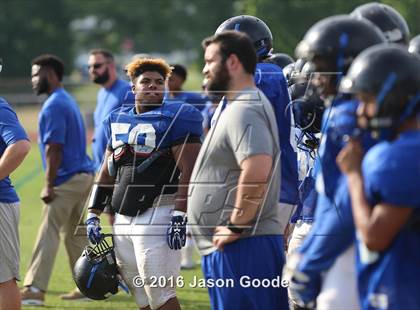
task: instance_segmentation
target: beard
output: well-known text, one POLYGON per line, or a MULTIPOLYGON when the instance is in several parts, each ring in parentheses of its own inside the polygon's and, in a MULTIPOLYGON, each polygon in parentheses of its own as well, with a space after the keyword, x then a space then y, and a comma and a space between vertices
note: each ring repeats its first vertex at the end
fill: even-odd
POLYGON ((49 86, 47 79, 41 79, 38 84, 36 88, 35 89, 36 95, 40 95, 46 93, 47 93, 49 86))
POLYGON ((110 78, 109 73, 109 69, 107 68, 102 75, 98 75, 93 78, 93 82, 101 85, 106 83, 109 79, 110 78))
POLYGON ((224 96, 228 90, 230 85, 231 77, 230 79, 229 73, 225 66, 226 65, 220 64, 219 68, 218 69, 214 74, 214 78, 208 80, 207 87, 208 90, 211 96, 224 96))

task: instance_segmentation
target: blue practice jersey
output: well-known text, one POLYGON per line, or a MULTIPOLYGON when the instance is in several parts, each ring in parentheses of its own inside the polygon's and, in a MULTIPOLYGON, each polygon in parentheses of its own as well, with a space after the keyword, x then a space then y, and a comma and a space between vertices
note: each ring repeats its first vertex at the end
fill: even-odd
POLYGON ((94 132, 92 140, 92 147, 93 161, 95 166, 95 170, 98 171, 101 165, 108 141, 106 139, 105 130, 103 127, 104 120, 110 115, 111 111, 128 104, 134 105, 134 96, 131 90, 131 87, 129 83, 118 78, 110 88, 101 88, 98 93, 97 98, 97 104, 94 113, 94 132))
POLYGON ((335 190, 341 173, 336 163, 336 157, 345 144, 342 138, 346 135, 352 135, 357 125, 357 121, 355 116, 358 104, 357 100, 349 100, 338 98, 332 102, 332 106, 325 110, 323 116, 321 132, 322 132, 320 144, 318 151, 318 157, 315 164, 316 182, 316 188, 319 195, 324 195, 332 201, 334 198, 335 190))
POLYGON ((113 209, 120 214, 131 216, 136 216, 152 206, 154 199, 160 194, 171 194, 177 191, 179 171, 177 169, 175 160, 171 152, 171 147, 187 143, 199 143, 203 130, 201 113, 193 106, 180 102, 164 102, 160 107, 137 115, 135 108, 123 108, 119 111, 111 113, 110 117, 104 123, 109 141, 108 149, 114 152, 118 172, 112 202, 113 209), (162 152, 143 172, 138 172, 137 167, 149 158, 162 152))
POLYGON ((94 171, 92 162, 86 152, 86 132, 84 122, 78 106, 76 102, 71 95, 62 88, 57 88, 48 98, 44 103, 39 114, 39 137, 38 139, 44 170, 46 166, 45 146, 50 143, 62 144, 62 160, 59 168, 57 172, 57 176, 53 183, 55 187, 65 182, 77 173, 84 172, 90 173, 94 171))
MULTIPOLYGON (((0 158, 6 150, 6 148, 20 140, 29 140, 24 130, 20 124, 17 117, 15 113, 7 102, 2 98, 0 98, 0 158)), ((5 203, 13 203, 19 201, 18 197, 11 183, 9 176, 6 176, 4 179, 0 180, 0 202, 5 203)))
POLYGON ((409 221, 397 235, 388 249, 381 252, 371 252, 362 243, 358 242, 357 260, 358 268, 358 284, 360 297, 363 309, 420 309, 420 197, 419 193, 420 187, 420 131, 409 131, 401 134, 399 138, 392 142, 382 142, 371 149, 366 155, 362 164, 365 191, 369 204, 373 207, 380 203, 392 204, 396 207, 410 207, 414 209, 409 221))
POLYGON ((280 67, 274 64, 268 63, 258 63, 256 69, 254 76, 254 80, 256 85, 265 95, 269 100, 274 108, 279 134, 281 154, 281 181, 280 202, 297 205, 298 199, 298 175, 297 154, 293 146, 295 143, 295 137, 291 127, 291 121, 292 117, 291 112, 288 108, 290 102, 290 98, 287 86, 287 82, 280 67))
MULTIPOLYGON (((324 113, 321 143, 317 160, 317 182, 322 176, 323 187, 329 191, 318 191, 317 204, 315 212, 315 221, 309 234, 298 251, 302 254, 302 260, 298 266, 298 270, 308 275, 311 280, 311 286, 312 291, 308 293, 312 300, 316 298, 321 287, 321 275, 333 265, 337 257, 343 253, 354 241, 355 232, 346 178, 341 173, 336 163, 336 157, 345 144, 343 137, 347 135, 354 135, 357 125, 356 111, 359 103, 354 100, 350 101, 340 100, 324 113)), ((370 148, 375 142, 367 131, 359 135, 364 149, 370 148)))
POLYGON ((317 198, 317 194, 315 188, 314 157, 317 152, 298 148, 298 160, 299 182, 299 201, 296 210, 291 219, 291 223, 296 223, 298 219, 304 222, 311 223, 314 218, 314 214, 316 206, 317 198))

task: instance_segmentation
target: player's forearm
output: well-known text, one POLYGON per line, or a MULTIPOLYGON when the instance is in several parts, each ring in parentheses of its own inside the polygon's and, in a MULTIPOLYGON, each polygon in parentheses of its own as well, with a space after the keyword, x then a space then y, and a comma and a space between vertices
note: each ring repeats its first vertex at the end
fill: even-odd
POLYGON ((371 230, 370 219, 372 210, 365 196, 363 178, 360 171, 352 173, 348 175, 348 186, 350 194, 351 200, 352 209, 355 225, 357 229, 361 235, 362 241, 366 244, 371 237, 371 230))
POLYGON ((188 186, 192 172, 192 166, 186 166, 188 167, 184 167, 180 177, 178 188, 176 195, 175 202, 175 206, 174 210, 182 211, 187 212, 188 187, 188 186))
POLYGON ((178 145, 172 148, 172 151, 177 162, 177 167, 181 172, 177 193, 176 192, 175 206, 174 210, 182 211, 187 213, 188 188, 196 159, 198 155, 201 145, 200 143, 188 143, 184 145, 178 145))
POLYGON ((248 182, 246 183, 238 184, 236 198, 235 207, 231 215, 230 220, 232 224, 239 225, 246 225, 250 223, 255 218, 258 211, 261 207, 267 188, 267 184, 256 184, 258 183, 251 184, 248 182))
POLYGON ((261 207, 268 189, 268 185, 271 173, 272 159, 267 155, 257 155, 252 158, 246 159, 246 163, 241 164, 242 171, 239 177, 235 203, 235 207, 231 215, 230 222, 235 225, 247 225, 253 221, 261 207))
POLYGON ((109 204, 111 201, 113 193, 113 186, 115 182, 115 177, 110 175, 108 169, 107 162, 109 157, 112 156, 112 151, 106 150, 105 157, 101 167, 96 177, 95 183, 92 188, 89 198, 88 205, 88 218, 93 216, 93 214, 99 216, 103 211, 107 204, 109 204))
POLYGON ((0 159, 0 180, 4 179, 14 171, 22 162, 28 153, 30 149, 30 145, 29 141, 25 140, 20 140, 15 143, 7 147, 0 159))
POLYGON ((46 147, 45 151, 46 161, 46 170, 45 177, 46 177, 45 181, 47 186, 49 187, 53 187, 54 186, 54 182, 57 176, 58 171, 62 161, 62 149, 61 145, 55 144, 48 144, 46 147))

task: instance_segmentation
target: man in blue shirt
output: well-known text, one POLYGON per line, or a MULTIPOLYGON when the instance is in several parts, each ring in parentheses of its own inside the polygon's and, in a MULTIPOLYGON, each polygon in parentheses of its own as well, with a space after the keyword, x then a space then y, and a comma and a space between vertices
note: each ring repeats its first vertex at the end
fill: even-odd
POLYGON ((11 183, 9 176, 21 163, 30 150, 30 145, 28 138, 15 113, 10 106, 4 99, 0 98, 0 258, 0 309, 20 309, 20 296, 18 287, 15 281, 20 279, 19 274, 19 236, 18 232, 19 210, 19 199, 11 183))
MULTIPOLYGON (((91 186, 93 182, 93 165, 86 152, 86 133, 84 124, 77 102, 62 88, 62 81, 64 70, 64 66, 60 59, 52 55, 41 55, 33 60, 31 73, 33 90, 39 95, 46 93, 49 97, 44 103, 39 114, 39 144, 45 175, 45 183, 40 197, 44 204, 43 218, 38 234, 29 268, 25 277, 24 283, 25 287, 22 291, 22 304, 39 305, 43 304, 54 262, 58 250, 60 239, 60 231, 64 231, 64 241, 70 264, 71 270, 86 245, 85 238, 76 236, 75 231, 91 186)), ((83 297, 79 292, 75 291, 68 296, 62 297, 83 297)))
POLYGON ((134 104, 134 100, 131 92, 131 88, 128 82, 118 78, 114 58, 110 52, 102 49, 96 49, 91 51, 88 61, 88 68, 91 81, 102 86, 97 95, 97 104, 94 113, 94 133, 92 141, 92 148, 93 160, 95 167, 95 171, 99 170, 106 149, 107 141, 103 124, 104 120, 110 115, 110 112, 120 107, 124 104, 134 104))

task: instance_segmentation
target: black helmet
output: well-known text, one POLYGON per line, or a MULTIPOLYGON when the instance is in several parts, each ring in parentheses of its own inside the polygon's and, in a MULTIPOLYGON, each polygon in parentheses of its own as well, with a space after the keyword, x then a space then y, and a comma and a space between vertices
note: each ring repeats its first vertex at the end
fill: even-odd
POLYGON ((218 34, 224 31, 229 30, 235 30, 243 32, 247 34, 251 39, 254 44, 255 49, 258 57, 267 56, 270 52, 273 46, 273 37, 271 32, 268 26, 260 19, 256 17, 248 15, 242 15, 238 16, 232 17, 222 23, 216 30, 215 34, 218 34))
POLYGON ((322 58, 326 60, 330 65, 332 70, 345 73, 354 58, 363 50, 373 45, 387 41, 378 28, 368 21, 361 19, 359 20, 346 15, 336 15, 324 19, 318 22, 307 31, 303 39, 298 45, 296 49, 296 53, 297 57, 302 58, 308 61, 313 61, 315 57, 322 58))
POLYGON ((310 85, 306 82, 302 83, 297 83, 288 88, 290 93, 294 119, 296 127, 305 132, 312 133, 314 134, 320 132, 323 113, 325 109, 323 101, 310 87, 310 85))
POLYGON ((415 54, 420 55, 420 35, 418 35, 416 36, 410 40, 408 50, 410 53, 414 53, 415 54))
POLYGON ((81 292, 87 297, 96 300, 103 300, 118 292, 119 279, 114 250, 113 246, 110 246, 104 238, 100 243, 93 247, 87 246, 84 250, 81 256, 77 261, 74 267, 73 274, 74 281, 81 292))
POLYGON ((385 4, 373 2, 371 3, 363 4, 354 9, 350 16, 357 18, 363 18, 367 19, 375 25, 382 31, 386 38, 388 42, 397 43, 407 44, 409 39, 410 34, 409 29, 407 23, 400 13, 390 6, 385 4))
POLYGON ((303 59, 297 59, 296 62, 292 63, 288 65, 283 69, 283 73, 287 80, 289 86, 299 82, 302 82, 301 75, 301 71, 304 66, 307 62, 303 59))
POLYGON ((357 93, 364 92, 376 96, 376 103, 377 107, 376 114, 369 122, 370 129, 379 133, 383 129, 392 131, 397 126, 411 116, 419 108, 420 96, 420 60, 415 56, 407 51, 407 49, 399 45, 393 44, 382 44, 370 48, 359 55, 352 64, 347 74, 342 80, 340 84, 340 91, 344 93, 357 93))
POLYGON ((291 76, 294 69, 295 63, 292 63, 284 67, 282 71, 283 71, 283 75, 284 75, 288 83, 288 87, 289 86, 293 84, 291 80, 291 76))
POLYGON ((283 53, 275 53, 265 60, 267 62, 273 63, 277 65, 281 68, 283 69, 284 68, 288 65, 294 62, 293 58, 287 54, 283 53))

